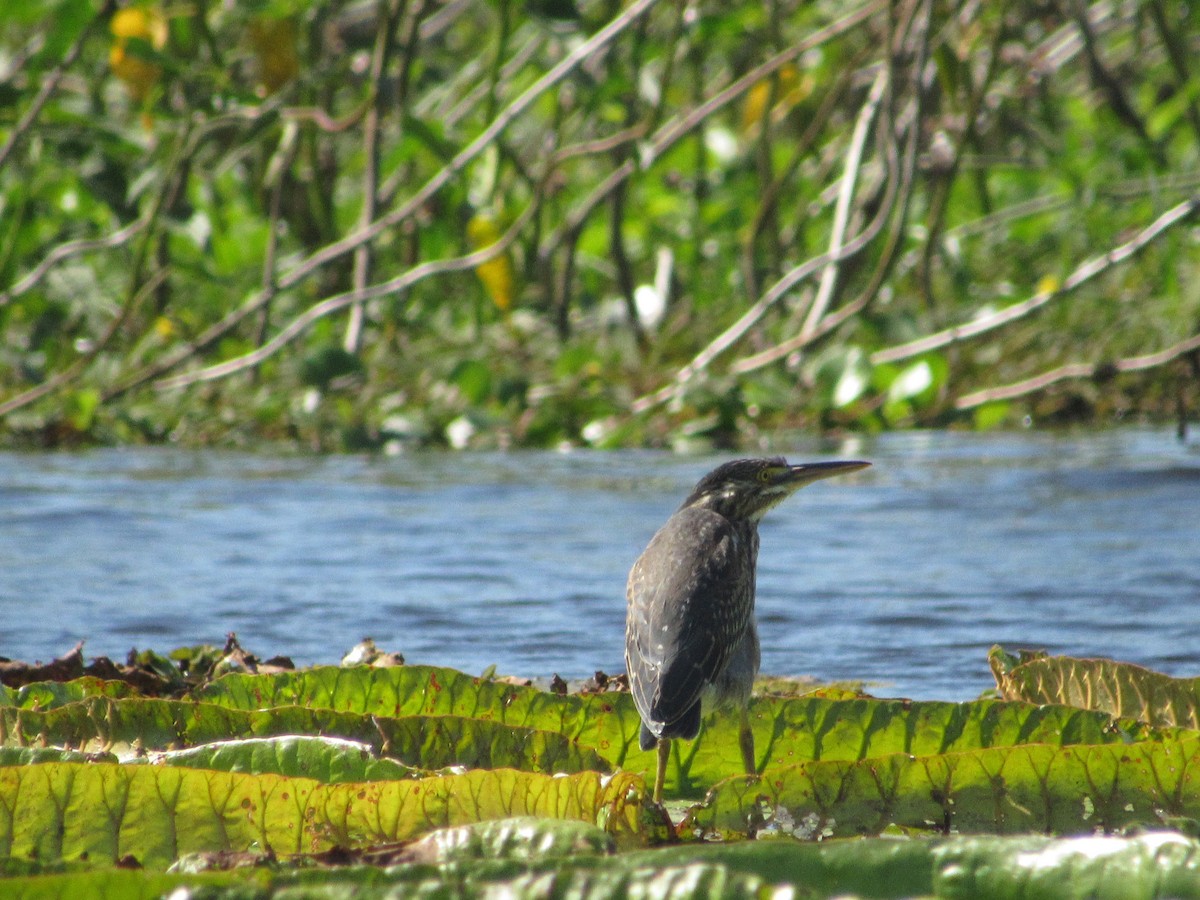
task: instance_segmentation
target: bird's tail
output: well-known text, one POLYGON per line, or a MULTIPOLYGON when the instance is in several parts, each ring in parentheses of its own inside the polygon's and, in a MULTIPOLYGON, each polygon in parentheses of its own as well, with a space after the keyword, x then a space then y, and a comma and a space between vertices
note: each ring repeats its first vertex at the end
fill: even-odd
POLYGON ((640 747, 644 752, 652 749, 658 744, 658 737, 643 723, 641 727, 639 738, 639 743, 640 747))

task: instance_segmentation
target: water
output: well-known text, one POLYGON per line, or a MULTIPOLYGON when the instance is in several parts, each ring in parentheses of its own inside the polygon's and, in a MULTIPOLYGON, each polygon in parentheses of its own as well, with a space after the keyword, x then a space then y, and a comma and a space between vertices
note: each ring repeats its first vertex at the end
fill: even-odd
MULTIPOLYGON (((698 478, 721 459, 642 452, 593 453, 419 454, 394 458, 273 456, 165 449, 124 449, 49 455, 0 454, 0 656, 48 660, 86 638, 85 653, 123 658, 128 649, 222 642, 229 630, 260 657, 287 653, 299 664, 334 662, 364 635, 414 661, 540 677, 623 671, 624 576, 641 549, 698 478)), ((968 700, 992 685, 985 654, 993 643, 1133 661, 1177 675, 1200 675, 1200 443, 1180 443, 1168 432, 1125 431, 1079 436, 906 433, 829 445, 803 443, 778 448, 794 459, 869 458, 873 469, 808 487, 769 515, 762 527, 758 603, 764 672, 869 681, 878 695, 968 700)))

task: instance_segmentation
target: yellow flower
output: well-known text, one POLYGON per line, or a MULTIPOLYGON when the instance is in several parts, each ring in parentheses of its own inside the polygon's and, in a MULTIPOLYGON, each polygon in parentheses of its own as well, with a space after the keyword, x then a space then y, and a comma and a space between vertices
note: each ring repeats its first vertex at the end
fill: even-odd
POLYGON ((170 339, 175 335, 176 331, 174 323, 168 318, 164 316, 158 316, 153 323, 153 330, 158 337, 164 340, 170 339))
MULTIPOLYGON (((497 307, 502 311, 508 311, 511 307, 514 294, 514 274, 512 264, 506 251, 475 267, 476 274, 497 307)), ((492 245, 500 239, 501 233, 493 216, 482 212, 475 215, 467 224, 467 235, 473 249, 481 249, 492 245)))
POLYGON ((1061 281, 1056 275, 1045 275, 1037 282, 1036 291, 1037 294, 1052 294, 1059 290, 1061 286, 1061 281))
POLYGON ((772 113, 772 119, 779 119, 812 93, 815 83, 810 74, 800 72, 794 64, 786 64, 776 73, 758 82, 748 90, 743 104, 740 130, 744 138, 753 135, 760 126, 765 107, 774 86, 775 92, 775 103, 772 113))
POLYGON ((168 25, 158 8, 148 7, 127 7, 116 12, 111 20, 110 29, 114 39, 109 55, 110 69, 124 83, 134 101, 139 104, 144 102, 162 74, 161 66, 129 47, 130 40, 141 40, 155 50, 161 50, 166 44, 168 36, 168 25))

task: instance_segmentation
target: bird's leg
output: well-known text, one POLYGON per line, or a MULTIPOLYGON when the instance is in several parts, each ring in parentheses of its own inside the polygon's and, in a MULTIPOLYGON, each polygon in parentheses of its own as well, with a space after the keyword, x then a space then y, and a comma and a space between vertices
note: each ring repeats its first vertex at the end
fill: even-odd
POLYGON ((754 736, 750 725, 747 708, 742 707, 740 719, 739 742, 747 775, 758 775, 754 746, 754 736))
POLYGON ((664 777, 671 748, 671 738, 659 738, 657 748, 657 766, 653 795, 654 803, 662 803, 664 777))

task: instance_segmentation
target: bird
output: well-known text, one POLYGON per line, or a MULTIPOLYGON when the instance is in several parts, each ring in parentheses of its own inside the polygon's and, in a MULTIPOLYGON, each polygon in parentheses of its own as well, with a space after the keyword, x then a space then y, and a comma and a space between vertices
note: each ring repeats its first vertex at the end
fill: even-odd
POLYGON ((871 464, 863 461, 839 461, 790 464, 782 457, 729 460, 704 476, 652 539, 632 566, 627 583, 626 638, 625 657, 628 681, 641 721, 639 744, 642 750, 657 749, 657 766, 653 792, 654 801, 661 804, 664 777, 673 739, 693 740, 699 733, 703 709, 738 708, 741 716, 739 742, 747 775, 757 774, 753 737, 746 708, 760 663, 760 647, 754 616, 756 568, 759 545, 758 523, 768 511, 802 487, 818 480, 863 469, 871 464))

